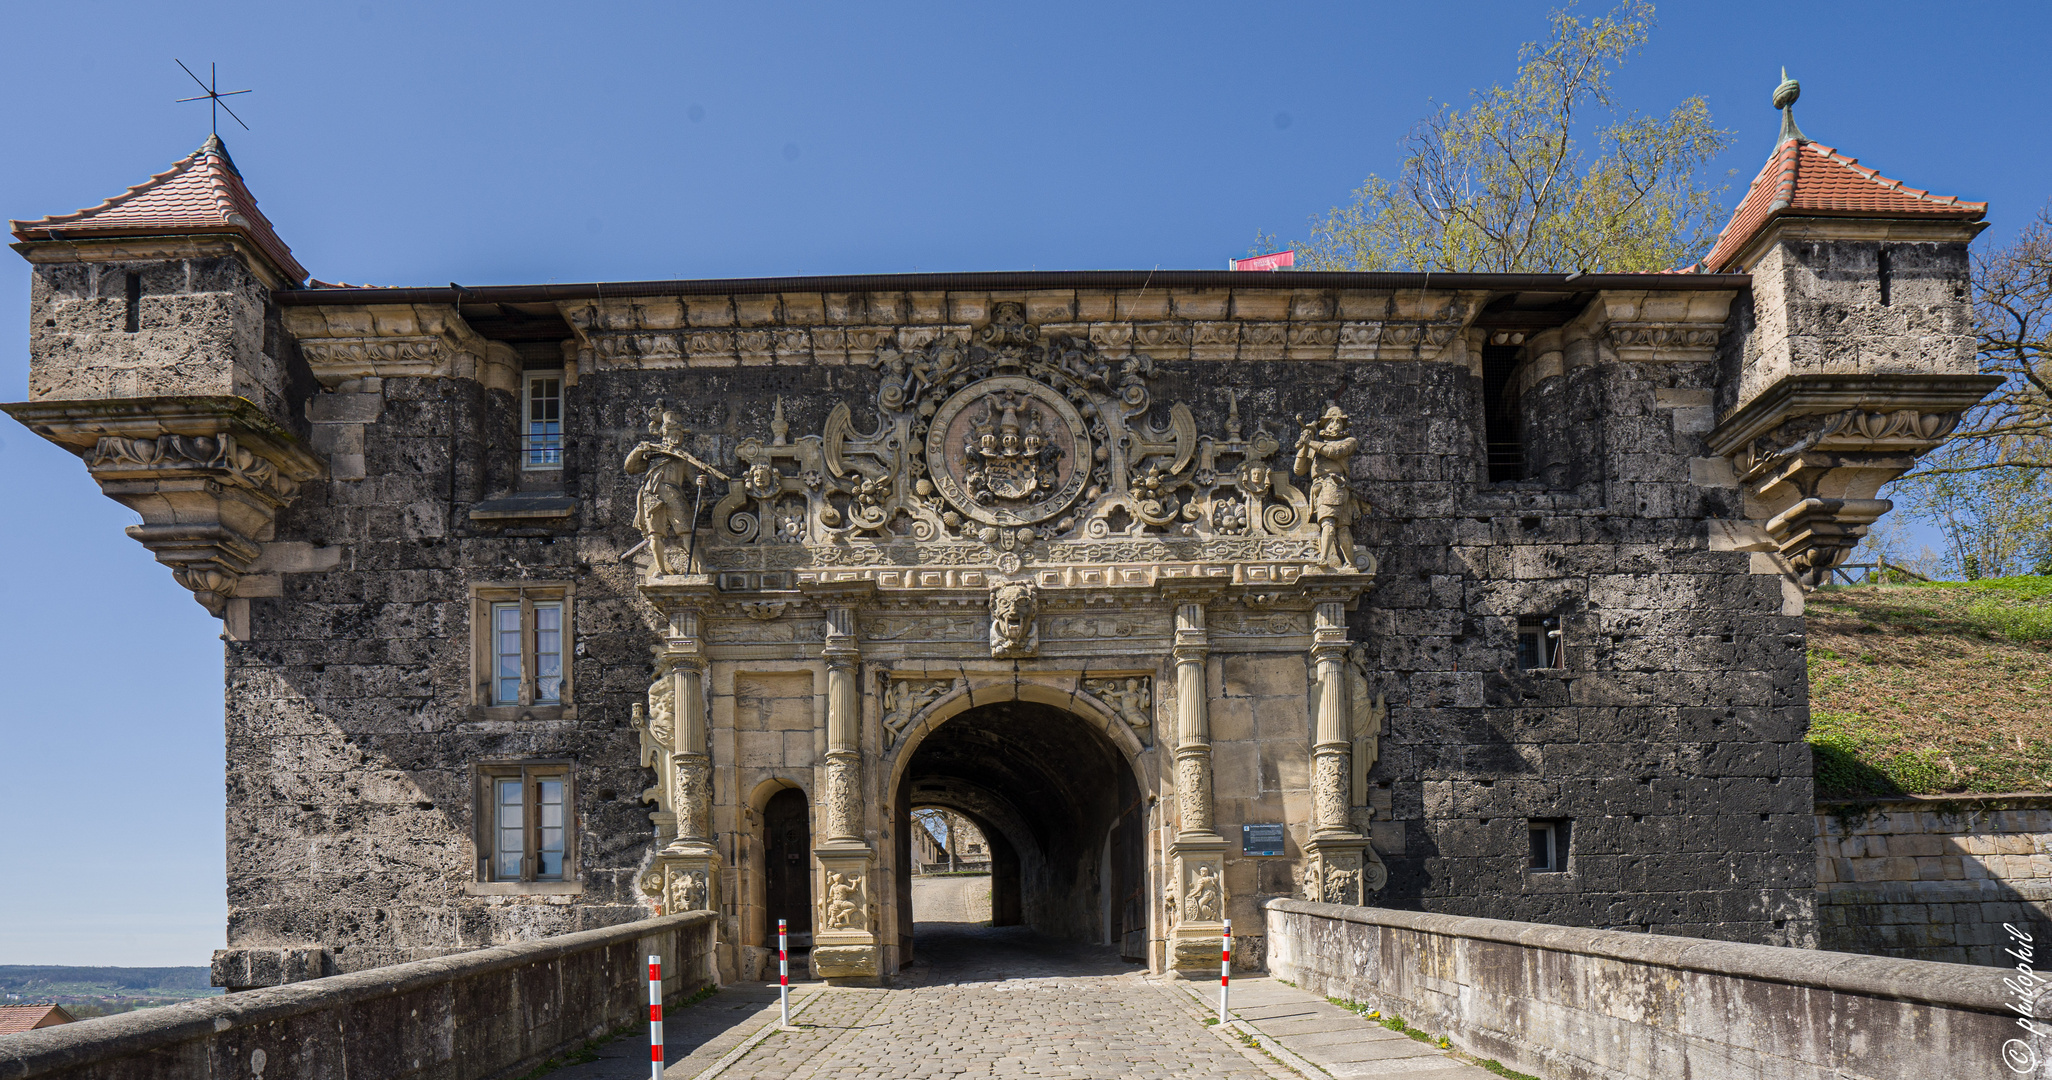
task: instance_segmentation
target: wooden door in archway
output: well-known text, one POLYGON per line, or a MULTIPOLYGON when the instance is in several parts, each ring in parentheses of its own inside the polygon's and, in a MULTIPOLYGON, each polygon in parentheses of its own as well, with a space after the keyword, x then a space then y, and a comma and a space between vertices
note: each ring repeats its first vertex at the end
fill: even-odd
POLYGON ((774 944, 778 919, 788 920, 788 929, 793 936, 810 934, 812 929, 812 904, 811 899, 809 803, 803 790, 792 788, 777 792, 764 807, 766 940, 774 944))

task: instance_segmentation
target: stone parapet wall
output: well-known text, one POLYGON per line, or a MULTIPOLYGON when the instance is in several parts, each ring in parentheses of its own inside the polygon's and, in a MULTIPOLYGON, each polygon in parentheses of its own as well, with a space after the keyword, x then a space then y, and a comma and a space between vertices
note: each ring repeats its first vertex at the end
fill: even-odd
POLYGON ((646 1017, 647 956, 662 956, 665 998, 682 996, 716 982, 713 964, 716 918, 703 912, 650 919, 625 925, 118 1015, 17 1035, 0 1042, 0 1078, 7 1080, 162 1080, 234 1076, 286 1080, 334 1076, 455 1080, 517 1075, 568 1046, 646 1017))
POLYGON ((2052 941, 2052 794, 1917 798, 1819 803, 1817 815, 1818 914, 1821 946, 1839 951, 1958 963, 2010 966, 2008 923, 2042 941, 2052 941))
POLYGON ((2020 1031, 2002 973, 1968 966, 1683 938, 1278 900, 1266 906, 1270 972, 1313 992, 1363 1002, 1425 1031, 1445 1035, 1466 1052, 1553 1080, 1631 1080, 1665 1078, 1772 1080, 1828 1076, 1880 1080, 2015 1076, 2052 1077, 2052 1004, 2043 993, 2031 1008, 2041 1035, 2020 1031))

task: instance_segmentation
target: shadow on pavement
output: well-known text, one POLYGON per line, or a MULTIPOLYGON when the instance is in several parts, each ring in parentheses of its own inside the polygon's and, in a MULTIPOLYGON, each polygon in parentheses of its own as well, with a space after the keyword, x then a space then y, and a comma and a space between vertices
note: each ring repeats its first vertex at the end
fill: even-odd
POLYGON ((1119 958, 1116 947, 1059 941, 1022 926, 992 927, 969 923, 917 922, 914 928, 914 963, 900 973, 900 984, 935 985, 1001 981, 1013 979, 1102 976, 1144 972, 1144 965, 1119 958))

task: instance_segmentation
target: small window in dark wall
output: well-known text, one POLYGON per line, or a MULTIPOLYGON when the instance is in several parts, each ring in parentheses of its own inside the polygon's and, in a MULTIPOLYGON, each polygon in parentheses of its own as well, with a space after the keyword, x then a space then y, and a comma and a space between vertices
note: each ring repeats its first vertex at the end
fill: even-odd
POLYGON ((1565 870, 1567 863, 1570 822, 1564 819, 1533 819, 1528 822, 1529 847, 1526 869, 1533 872, 1559 872, 1565 870))
POLYGON ((1525 479, 1525 463, 1515 399, 1509 382, 1519 360, 1520 347, 1508 345, 1485 345, 1483 349, 1483 383, 1484 427, 1489 482, 1496 483, 1525 479))
POLYGON ((137 333, 140 327, 141 274, 129 271, 126 275, 125 288, 125 333, 137 333))
POLYGON ((1517 635, 1518 651, 1518 666, 1522 669, 1559 667, 1560 619, 1556 616, 1528 616, 1519 618, 1517 635))
POLYGON ((1890 248, 1884 246, 1879 249, 1877 260, 1877 272, 1880 304, 1884 306, 1890 306, 1892 298, 1892 260, 1890 248))

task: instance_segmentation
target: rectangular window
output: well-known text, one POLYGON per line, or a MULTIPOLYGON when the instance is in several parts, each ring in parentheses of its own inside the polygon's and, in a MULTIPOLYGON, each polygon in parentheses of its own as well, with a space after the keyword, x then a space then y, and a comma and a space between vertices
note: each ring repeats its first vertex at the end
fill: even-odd
POLYGON ((1559 872, 1565 870, 1568 847, 1569 821, 1562 820, 1532 819, 1528 823, 1529 847, 1526 869, 1533 872, 1559 872))
POLYGON ((570 696, 570 670, 565 652, 573 646, 569 638, 571 590, 568 584, 475 585, 472 590, 476 634, 477 705, 501 707, 566 706, 570 696))
POLYGON ((140 301, 142 294, 141 274, 134 272, 128 272, 125 279, 125 319, 124 328, 126 333, 138 333, 140 328, 140 301))
POLYGON ((559 762, 482 765, 481 769, 481 880, 500 882, 564 881, 572 844, 569 807, 569 765, 559 762))
POLYGON ((524 375, 523 414, 521 436, 522 468, 529 470, 552 470, 562 468, 563 432, 563 373, 559 371, 531 372, 524 375))
POLYGON ((1556 616, 1529 616, 1519 618, 1517 634, 1518 666, 1523 669, 1560 667, 1560 619, 1556 616))

